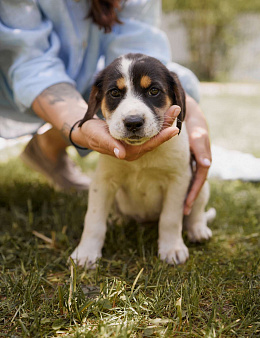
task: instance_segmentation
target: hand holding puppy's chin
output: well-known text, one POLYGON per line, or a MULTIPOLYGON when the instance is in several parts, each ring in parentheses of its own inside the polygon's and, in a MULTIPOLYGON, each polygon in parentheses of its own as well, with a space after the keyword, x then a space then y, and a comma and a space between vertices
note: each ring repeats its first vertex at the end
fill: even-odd
POLYGON ((125 151, 123 144, 118 140, 117 140, 110 135, 107 125, 105 121, 97 118, 91 119, 85 122, 80 128, 76 128, 73 132, 73 138, 74 142, 87 148, 99 152, 99 153, 114 156, 115 154, 114 149, 118 149, 119 157, 120 158, 124 157, 125 151))
MULTIPOLYGON (((147 152, 151 151, 157 147, 170 139, 175 136, 179 134, 179 128, 171 126, 170 127, 166 126, 156 135, 150 139, 142 139, 138 142, 134 143, 126 142, 126 140, 117 140, 111 136, 109 132, 105 121, 98 119, 92 119, 83 124, 81 128, 76 128, 73 134, 73 140, 80 145, 84 146, 88 148, 99 152, 105 154, 129 161, 132 161, 137 159, 144 155, 147 152)), ((171 107, 169 110, 170 116, 172 116, 172 111, 176 110, 171 107)))
POLYGON ((122 154, 118 154, 118 150, 114 151, 116 157, 129 161, 131 161, 136 160, 144 155, 144 154, 153 150, 165 142, 169 140, 175 136, 179 134, 179 129, 176 127, 166 127, 166 128, 162 130, 156 135, 147 141, 140 145, 132 145, 128 144, 123 141, 121 141, 122 144, 125 149, 125 157, 122 157, 122 154), (116 155, 117 152, 118 155, 116 155))

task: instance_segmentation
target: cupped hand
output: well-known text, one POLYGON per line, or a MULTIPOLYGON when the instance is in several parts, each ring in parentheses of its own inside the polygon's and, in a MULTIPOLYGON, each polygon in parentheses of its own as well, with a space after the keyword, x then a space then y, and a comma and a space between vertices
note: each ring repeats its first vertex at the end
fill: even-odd
POLYGON ((180 113, 180 106, 174 105, 169 108, 165 114, 164 119, 163 127, 159 134, 150 139, 150 140, 139 146, 135 146, 126 144, 125 143, 115 139, 110 134, 106 122, 97 118, 86 121, 81 128, 75 128, 72 136, 74 142, 80 145, 96 151, 100 153, 115 156, 120 159, 131 161, 138 159, 147 152, 151 151, 160 145, 178 134, 179 130, 177 127, 173 127, 172 125, 175 119, 180 113))
POLYGON ((146 153, 154 149, 163 143, 175 136, 179 133, 179 128, 172 126, 174 121, 180 113, 180 107, 176 105, 169 107, 164 116, 164 121, 163 126, 159 134, 158 134, 143 144, 139 146, 135 146, 124 144, 126 152, 124 159, 131 161, 135 160, 139 158, 146 153))

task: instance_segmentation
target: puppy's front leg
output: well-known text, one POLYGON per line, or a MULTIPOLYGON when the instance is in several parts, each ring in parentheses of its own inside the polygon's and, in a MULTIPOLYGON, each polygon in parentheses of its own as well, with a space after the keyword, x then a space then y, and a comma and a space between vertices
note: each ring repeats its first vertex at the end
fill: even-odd
POLYGON ((184 243, 182 236, 183 203, 187 189, 185 187, 184 181, 180 182, 170 183, 164 200, 159 222, 159 246, 158 251, 160 259, 165 260, 169 264, 183 264, 187 260, 189 256, 188 249, 184 243))
POLYGON ((101 251, 104 243, 106 231, 106 222, 114 197, 116 189, 116 186, 107 180, 101 175, 97 175, 91 184, 89 194, 88 210, 85 217, 84 228, 80 243, 71 255, 71 257, 77 264, 91 268, 95 268, 95 263, 102 255, 101 251))

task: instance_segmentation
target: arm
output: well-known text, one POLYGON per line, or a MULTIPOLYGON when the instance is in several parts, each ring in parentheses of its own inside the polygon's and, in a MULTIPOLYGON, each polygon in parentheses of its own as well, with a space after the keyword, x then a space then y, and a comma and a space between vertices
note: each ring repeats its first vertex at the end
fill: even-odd
POLYGON ((29 110, 34 99, 47 88, 55 84, 65 82, 74 85, 74 81, 67 75, 64 64, 58 56, 60 45, 59 39, 53 28, 52 24, 48 19, 43 17, 38 2, 27 0, 21 2, 17 1, 0 0, 0 53, 2 57, 0 61, 0 70, 4 78, 8 90, 12 92, 13 102, 21 112, 29 110))
POLYGON ((186 123, 189 139, 191 151, 195 157, 196 163, 196 171, 193 183, 185 202, 184 210, 184 214, 187 215, 190 213, 192 206, 200 191, 207 177, 208 171, 210 167, 212 158, 211 157, 210 143, 209 136, 208 128, 205 117, 199 106, 194 99, 187 95, 186 98, 186 123))
MULTIPOLYGON (((72 85, 65 83, 59 83, 46 89, 33 101, 32 108, 38 116, 49 123, 63 134, 66 139, 68 140, 71 127, 76 121, 82 119, 87 109, 87 104, 80 94, 72 85)), ((73 132, 73 141, 83 147, 95 150, 101 153, 112 155, 114 148, 118 147, 118 148, 122 147, 119 141, 113 139, 108 132, 106 126, 105 122, 99 119, 93 119, 84 124, 81 128, 76 128, 73 132)))
MULTIPOLYGON (((41 94, 37 96, 32 105, 34 112, 44 120, 50 123, 68 139, 69 133, 72 126, 76 121, 82 119, 87 109, 87 104, 82 97, 73 86, 65 83, 61 83, 50 87, 44 90, 41 94)), ((165 128, 161 133, 141 146, 128 146, 111 137, 108 131, 105 121, 96 118, 85 122, 81 128, 75 128, 72 134, 73 141, 79 145, 99 152, 105 154, 116 156, 121 159, 134 160, 142 156, 145 152, 150 151, 162 143, 174 136, 178 133, 178 128, 174 127, 165 128)), ((178 106, 173 106, 168 111, 166 124, 174 118, 178 116, 180 110, 178 106)))

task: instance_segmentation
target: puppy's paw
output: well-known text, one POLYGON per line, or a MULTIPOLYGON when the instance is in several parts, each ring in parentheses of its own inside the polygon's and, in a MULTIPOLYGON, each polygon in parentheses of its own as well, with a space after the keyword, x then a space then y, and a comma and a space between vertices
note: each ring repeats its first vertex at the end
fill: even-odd
POLYGON ((165 261, 169 264, 173 265, 184 264, 187 260, 189 256, 189 253, 188 249, 184 243, 180 243, 178 244, 172 244, 171 247, 167 246, 161 245, 159 251, 159 256, 161 260, 165 261))
POLYGON ((211 229, 204 224, 198 223, 189 228, 187 232, 187 233, 189 241, 194 243, 198 242, 202 242, 208 240, 212 237, 212 233, 211 229))
POLYGON ((89 269, 95 269, 96 267, 96 263, 99 258, 101 258, 101 251, 94 250, 90 251, 84 246, 79 245, 73 252, 70 256, 77 265, 88 268, 89 269))

